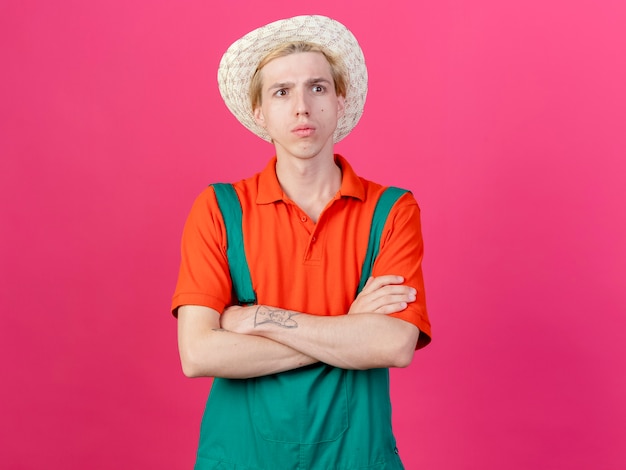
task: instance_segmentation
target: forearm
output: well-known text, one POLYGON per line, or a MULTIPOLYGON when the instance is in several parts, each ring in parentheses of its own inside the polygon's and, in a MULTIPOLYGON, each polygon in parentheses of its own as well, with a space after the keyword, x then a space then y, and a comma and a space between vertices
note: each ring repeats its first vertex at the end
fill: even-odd
POLYGON ((190 377, 251 378, 286 371, 314 363, 316 360, 288 346, 265 337, 239 334, 221 329, 217 312, 201 307, 188 306, 180 309, 179 316, 179 348, 183 372, 190 377))
POLYGON ((263 306, 246 307, 235 327, 240 333, 272 340, 300 352, 305 355, 334 366, 349 369, 363 369, 387 367, 405 367, 411 362, 419 331, 413 324, 385 315, 369 313, 334 316, 317 316, 263 306))
POLYGON ((316 362, 316 361, 302 353, 285 345, 264 337, 238 334, 222 330, 213 332, 197 340, 194 349, 193 355, 197 360, 190 361, 190 377, 204 376, 228 378, 248 378, 267 375, 293 369, 316 362))

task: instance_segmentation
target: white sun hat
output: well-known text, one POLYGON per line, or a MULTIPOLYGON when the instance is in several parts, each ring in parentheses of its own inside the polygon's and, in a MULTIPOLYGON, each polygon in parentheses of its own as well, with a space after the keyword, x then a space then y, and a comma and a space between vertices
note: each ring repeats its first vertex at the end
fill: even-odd
POLYGON ((338 142, 350 133, 362 115, 367 92, 367 71, 362 50, 353 34, 343 25, 335 20, 323 16, 311 15, 284 19, 268 24, 245 35, 230 46, 221 59, 218 71, 218 82, 220 93, 228 108, 245 127, 264 140, 271 141, 270 137, 263 127, 256 124, 250 102, 249 91, 251 80, 261 60, 271 51, 282 44, 290 42, 310 42, 321 46, 340 60, 347 74, 347 86, 344 115, 339 119, 333 141, 338 142))

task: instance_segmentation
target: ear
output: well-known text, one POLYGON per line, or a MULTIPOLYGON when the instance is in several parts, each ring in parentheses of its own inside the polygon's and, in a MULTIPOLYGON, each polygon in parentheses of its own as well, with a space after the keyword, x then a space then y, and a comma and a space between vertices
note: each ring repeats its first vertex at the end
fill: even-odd
POLYGON ((344 115, 345 111, 345 97, 343 96, 339 96, 337 97, 338 101, 337 116, 338 119, 342 117, 344 115))
POLYGON ((260 106, 259 106, 254 109, 253 113, 256 123, 260 126, 264 128, 266 127, 264 115, 263 114, 260 106))

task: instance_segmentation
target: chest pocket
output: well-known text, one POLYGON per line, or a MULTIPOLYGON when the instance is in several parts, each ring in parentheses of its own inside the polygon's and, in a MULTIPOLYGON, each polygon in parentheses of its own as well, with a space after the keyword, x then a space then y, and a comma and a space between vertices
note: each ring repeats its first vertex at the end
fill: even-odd
MULTIPOLYGON (((356 413, 372 413, 372 406, 366 406, 355 398, 355 393, 368 393, 368 403, 388 403, 388 383, 385 370, 357 371, 341 369, 321 363, 286 372, 247 380, 246 400, 250 416, 241 417, 244 421, 251 421, 259 436, 266 441, 300 444, 315 444, 334 441, 349 431, 355 433, 364 431, 358 429, 350 430, 351 417, 356 413)), ((244 248, 241 204, 231 184, 213 184, 217 200, 225 223, 227 236, 227 254, 234 293, 241 305, 256 304, 257 298, 253 288, 244 248)), ((372 220, 366 256, 363 263, 360 281, 355 297, 361 291, 371 274, 373 265, 378 254, 382 232, 390 210, 396 201, 407 191, 389 186, 382 194, 376 206, 372 220)), ((216 405, 220 400, 214 393, 229 395, 221 398, 228 400, 234 397, 228 392, 230 380, 216 378, 211 395, 216 405)), ((391 412, 384 407, 385 414, 391 412)))

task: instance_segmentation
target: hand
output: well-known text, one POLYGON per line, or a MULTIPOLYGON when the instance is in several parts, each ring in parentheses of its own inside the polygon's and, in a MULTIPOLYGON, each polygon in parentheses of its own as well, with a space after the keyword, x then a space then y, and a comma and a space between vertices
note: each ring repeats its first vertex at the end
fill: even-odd
POLYGON ((225 309, 220 318, 220 326, 225 330, 237 333, 245 333, 247 325, 249 328, 253 322, 254 309, 256 309, 256 306, 250 307, 246 307, 237 305, 233 305, 225 309))
POLYGON ((362 290, 352 304, 348 314, 359 313, 374 313, 389 314, 399 312, 405 309, 409 303, 415 301, 416 297, 416 290, 409 286, 403 285, 404 278, 400 276, 390 275, 375 277, 370 277, 362 290))

